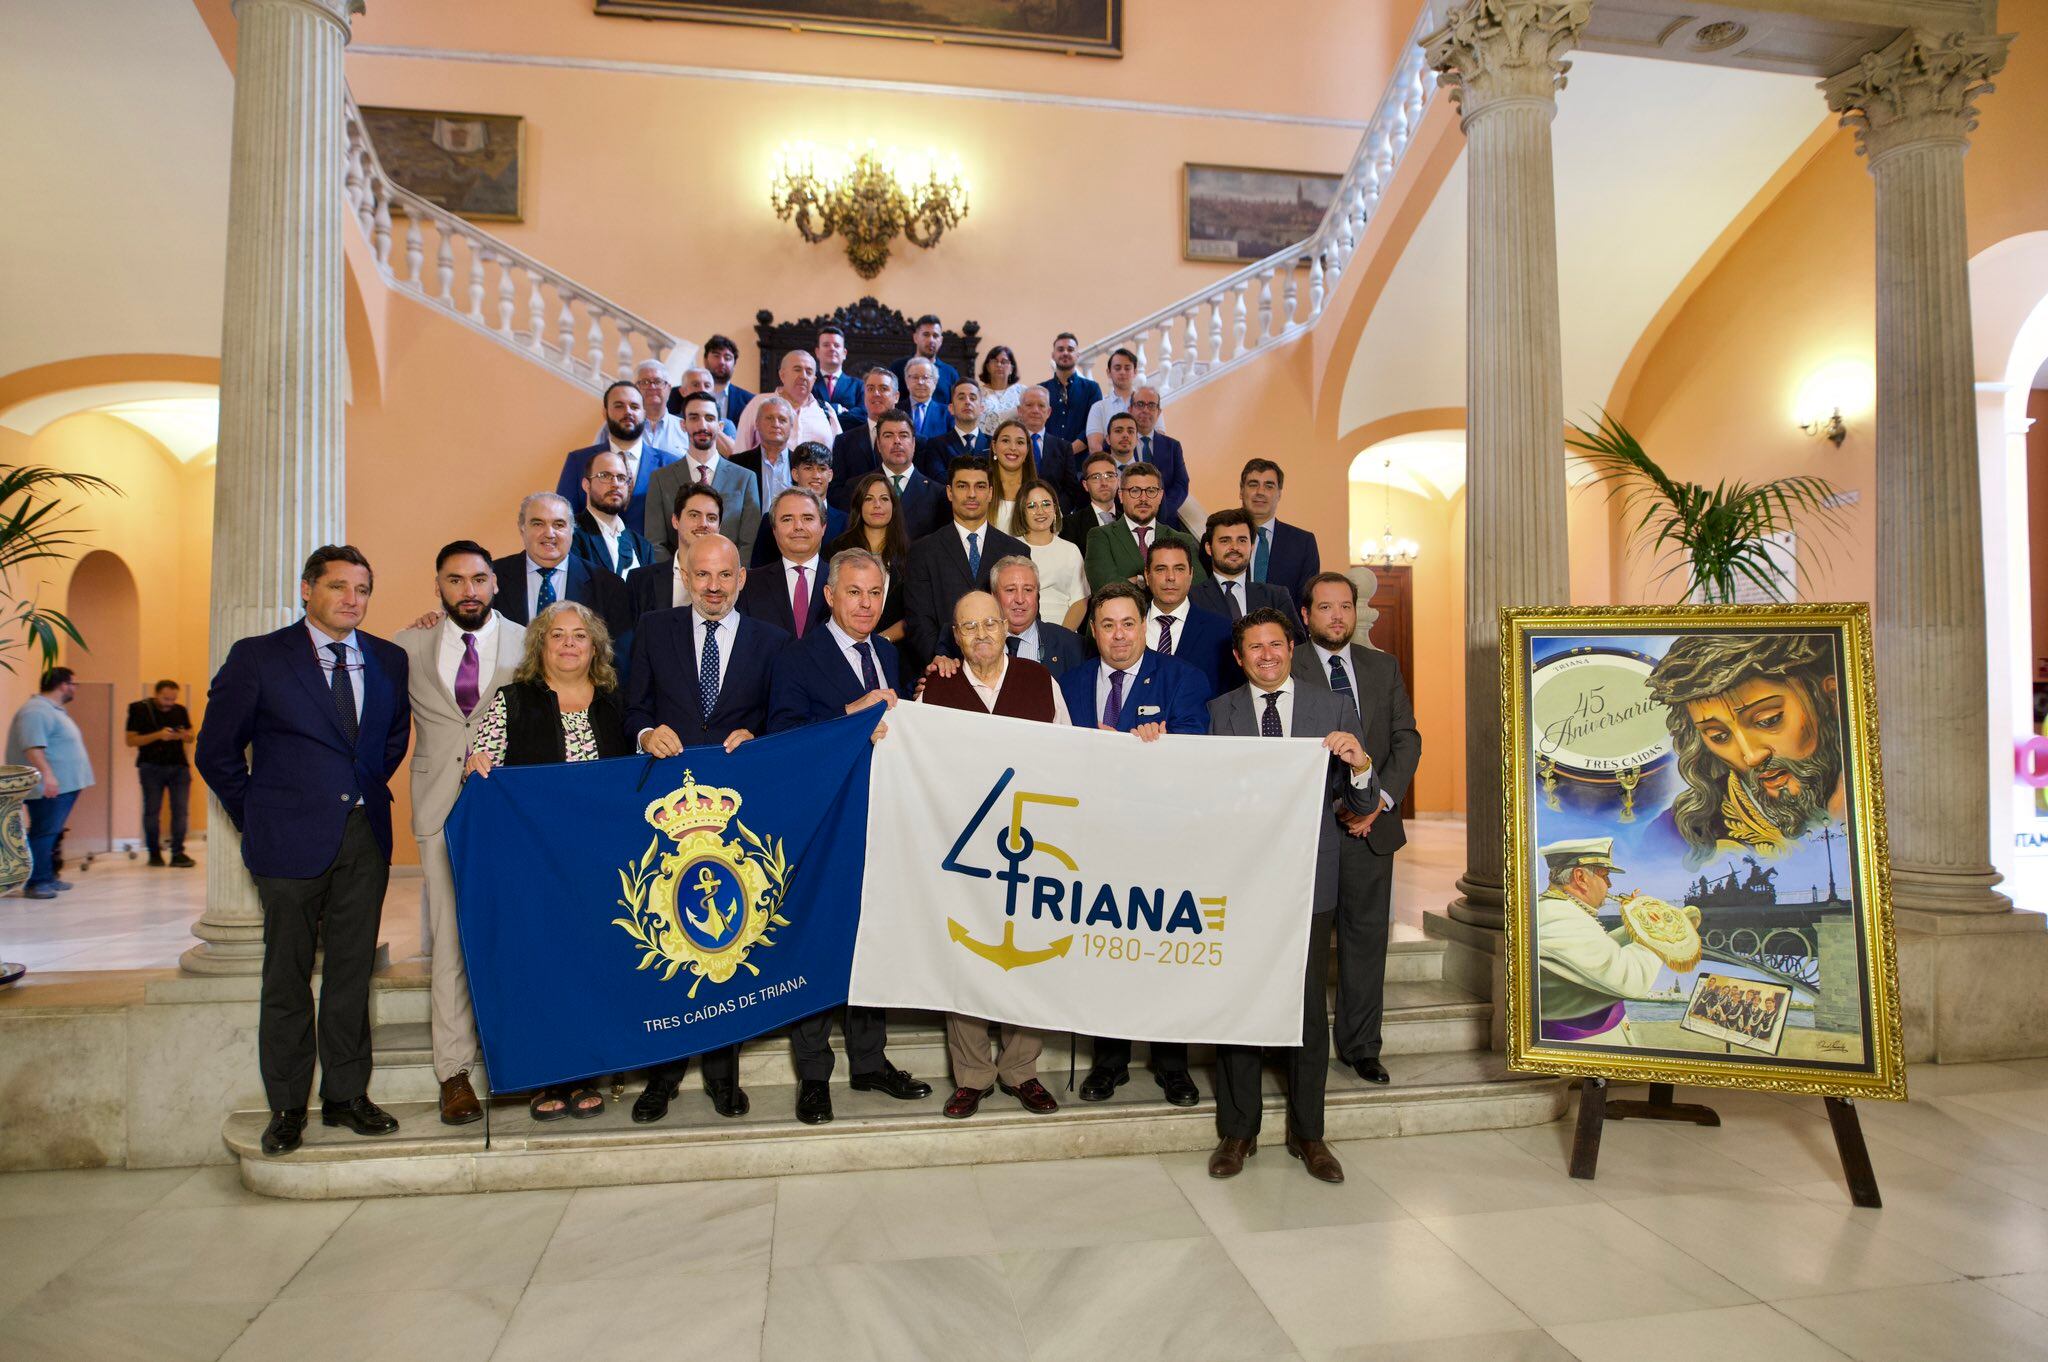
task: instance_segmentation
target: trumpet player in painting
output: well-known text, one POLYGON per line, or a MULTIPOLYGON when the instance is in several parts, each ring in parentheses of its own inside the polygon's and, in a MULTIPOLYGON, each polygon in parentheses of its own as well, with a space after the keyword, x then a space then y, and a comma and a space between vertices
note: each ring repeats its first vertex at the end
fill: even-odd
POLYGON ((1632 1045, 1624 1004, 1626 999, 1647 999, 1663 970, 1688 971, 1700 961, 1699 910, 1694 907, 1677 908, 1646 896, 1630 895, 1621 898, 1621 924, 1608 930, 1596 916, 1609 897, 1613 878, 1625 872, 1613 861, 1611 837, 1558 841, 1538 850, 1548 869, 1548 886, 1536 901, 1541 1031, 1542 1039, 1632 1045))

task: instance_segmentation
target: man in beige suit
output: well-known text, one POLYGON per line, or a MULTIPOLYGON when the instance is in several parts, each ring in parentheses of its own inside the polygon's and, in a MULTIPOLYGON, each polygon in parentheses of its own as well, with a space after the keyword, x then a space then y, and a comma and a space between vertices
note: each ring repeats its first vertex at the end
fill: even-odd
POLYGON ((469 1076, 482 1057, 457 930, 455 885, 442 828, 460 790, 463 762, 496 690, 511 681, 523 654, 525 628, 499 615, 490 605, 498 587, 488 551, 470 540, 448 543, 437 556, 436 581, 442 616, 433 627, 402 630, 394 641, 408 653, 410 697, 415 726, 411 781, 413 828, 427 885, 431 951, 431 1026, 433 1061, 440 1088, 440 1112, 443 1123, 459 1126, 481 1118, 482 1109, 469 1076))

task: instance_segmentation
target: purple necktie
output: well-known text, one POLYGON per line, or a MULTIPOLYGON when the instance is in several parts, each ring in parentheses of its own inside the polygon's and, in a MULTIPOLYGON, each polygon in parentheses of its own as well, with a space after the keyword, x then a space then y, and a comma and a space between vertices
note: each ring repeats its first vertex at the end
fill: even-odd
POLYGON ((1163 614, 1158 617, 1159 631, 1159 643, 1157 649, 1160 653, 1169 655, 1173 654, 1173 640, 1172 631, 1175 620, 1173 616, 1163 614))
POLYGON ((1115 728, 1120 727, 1124 673, 1120 670, 1113 670, 1110 675, 1110 693, 1103 709, 1102 721, 1105 726, 1115 728))
POLYGON ((480 667, 474 634, 463 632, 464 653, 457 670, 454 692, 455 698, 465 717, 473 712, 480 700, 480 667))

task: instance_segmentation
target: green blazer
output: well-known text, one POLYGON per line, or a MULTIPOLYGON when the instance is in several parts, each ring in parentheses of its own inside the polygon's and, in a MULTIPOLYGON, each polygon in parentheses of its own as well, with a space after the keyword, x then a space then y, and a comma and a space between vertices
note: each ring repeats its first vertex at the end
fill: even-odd
MULTIPOLYGON (((1142 575, 1144 564, 1137 542, 1125 519, 1121 518, 1090 530, 1085 547, 1084 567, 1091 592, 1110 582, 1142 575)), ((1155 520, 1153 542, 1172 541, 1187 545, 1192 565, 1192 582, 1197 583, 1206 580, 1197 539, 1179 529, 1155 520)))

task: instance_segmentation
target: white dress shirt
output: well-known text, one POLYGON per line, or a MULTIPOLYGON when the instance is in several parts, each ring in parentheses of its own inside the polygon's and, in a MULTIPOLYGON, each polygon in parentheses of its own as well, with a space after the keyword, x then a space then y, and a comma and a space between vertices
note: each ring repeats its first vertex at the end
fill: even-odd
MULTIPOLYGON (((828 617, 825 624, 837 647, 856 681, 864 685, 861 656, 856 640, 838 625, 836 619, 828 617)), ((888 687, 888 679, 878 650, 871 635, 868 639, 858 641, 868 645, 869 655, 874 665, 876 676, 883 689, 888 687)))
MULTIPOLYGON (((1289 675, 1275 691, 1280 697, 1277 706, 1283 736, 1320 739, 1328 735, 1319 733, 1301 734, 1295 732, 1293 721, 1293 708, 1295 692, 1295 680, 1289 675)), ((1266 706, 1265 694, 1255 682, 1248 682, 1251 701, 1254 725, 1262 721, 1266 706)), ((1364 770, 1352 770, 1350 783, 1356 788, 1365 788, 1371 783, 1373 772, 1369 755, 1364 770)), ((1382 807, 1385 807, 1385 795, 1382 791, 1382 807)))
MULTIPOLYGON (((628 531, 623 519, 599 510, 593 505, 587 505, 586 511, 597 528, 603 540, 610 564, 619 564, 619 541, 628 531)), ((634 562, 619 570, 621 575, 632 567, 640 565, 636 550, 634 562)))
MULTIPOLYGON (((436 656, 437 672, 452 697, 455 692, 457 675, 465 651, 463 643, 465 632, 451 616, 442 621, 436 656)), ((489 680, 495 674, 500 617, 494 609, 488 613, 483 624, 473 632, 478 660, 479 691, 480 699, 489 687, 489 680)))
POLYGON ((1142 558, 1149 550, 1150 545, 1159 541, 1159 523, 1156 518, 1142 527, 1126 515, 1122 517, 1126 527, 1131 533, 1134 542, 1138 545, 1141 558, 1141 572, 1143 567, 1142 558), (1141 528, 1146 532, 1142 538, 1138 532, 1141 528))
POLYGON ((1185 627, 1189 619, 1191 608, 1190 602, 1184 598, 1174 610, 1162 611, 1155 606, 1149 609, 1146 618, 1147 649, 1159 651, 1161 630, 1159 622, 1162 615, 1170 616, 1174 621, 1172 637, 1172 652, 1177 655, 1185 640, 1185 627))
POLYGON ((796 589, 798 580, 796 573, 799 568, 803 569, 807 603, 810 595, 814 594, 818 584, 821 559, 815 555, 805 560, 791 560, 785 557, 779 558, 784 578, 783 596, 792 603, 793 617, 795 612, 796 589))
POLYGON ((626 471, 629 488, 638 486, 638 473, 645 435, 629 444, 621 444, 616 438, 611 437, 607 428, 606 438, 611 452, 619 455, 626 465, 626 471))
POLYGON ((793 443, 782 450, 780 459, 770 460, 765 449, 761 450, 761 498, 764 520, 768 520, 775 498, 793 485, 789 461, 789 450, 794 447, 793 443))
MULTIPOLYGON (((1128 411, 1132 399, 1128 396, 1119 396, 1112 389, 1091 406, 1087 419, 1086 432, 1092 436, 1106 436, 1108 421, 1116 415, 1128 411)), ((1155 423, 1154 434, 1164 430, 1164 412, 1155 423)))
POLYGON ((970 526, 956 519, 951 522, 960 540, 964 555, 978 552, 981 556, 983 566, 988 566, 988 546, 990 531, 990 523, 986 521, 974 526, 970 526), (970 533, 976 535, 977 549, 970 551, 967 538, 970 533))
POLYGON ((364 657, 356 631, 352 630, 341 640, 335 640, 319 629, 309 619, 305 621, 305 627, 312 640, 321 670, 323 684, 331 688, 335 659, 328 646, 339 641, 344 649, 344 664, 347 676, 354 695, 358 722, 361 718, 364 697, 363 686, 364 657))
MULTIPOLYGON (((541 587, 541 568, 528 554, 524 559, 526 567, 527 619, 530 623, 539 613, 539 598, 541 587)), ((570 558, 566 556, 552 569, 556 601, 567 599, 567 589, 570 558)))
MULTIPOLYGON (((991 713, 995 710, 1001 688, 1007 676, 1009 659, 1006 655, 1000 660, 998 674, 993 684, 985 684, 975 674, 972 667, 962 664, 962 673, 985 710, 991 713)), ((1060 687, 1055 683, 1052 688, 1055 712, 1054 722, 1064 725, 1071 725, 1071 718, 1060 687)))

